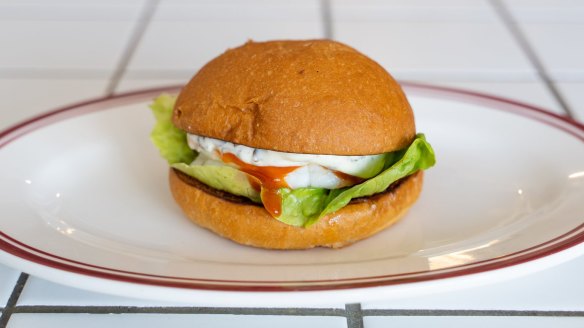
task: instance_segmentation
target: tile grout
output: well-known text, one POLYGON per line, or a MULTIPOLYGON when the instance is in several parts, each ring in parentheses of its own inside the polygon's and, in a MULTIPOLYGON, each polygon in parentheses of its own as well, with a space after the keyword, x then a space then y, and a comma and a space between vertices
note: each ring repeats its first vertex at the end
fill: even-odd
POLYGON ((6 327, 11 316, 14 312, 16 305, 29 276, 25 273, 21 273, 14 287, 2 314, 0 317, 0 328, 4 328, 6 327))
POLYGON ((531 63, 536 69, 538 75, 551 93, 555 99, 568 117, 573 118, 574 116, 573 112, 553 82, 545 67, 533 48, 520 28, 510 12, 500 0, 490 0, 492 6, 501 19, 508 30, 528 58, 531 63))
POLYGON ((214 307, 148 306, 62 306, 40 305, 25 305, 15 306, 26 281, 19 280, 10 301, 13 306, 8 306, 4 309, 12 309, 11 313, 46 313, 64 313, 77 314, 81 313, 96 314, 130 314, 147 313, 170 314, 224 314, 247 315, 272 315, 295 316, 324 316, 347 317, 348 328, 363 327, 362 320, 364 316, 477 316, 550 317, 584 317, 584 311, 512 310, 470 310, 418 309, 361 309, 361 304, 346 304, 345 309, 331 308, 249 308, 227 307, 214 307))
POLYGON ((332 17, 332 10, 330 0, 320 0, 320 4, 321 18, 323 26, 323 30, 324 38, 334 40, 333 22, 332 17))
POLYGON ((360 303, 355 303, 351 304, 346 304, 345 309, 347 321, 347 328, 363 328, 364 326, 363 318, 363 314, 360 303))
POLYGON ((325 308, 245 308, 223 307, 191 307, 171 306, 167 307, 161 306, 150 307, 130 306, 61 306, 39 305, 26 305, 14 307, 13 313, 66 313, 77 314, 81 313, 94 314, 133 314, 144 313, 167 314, 224 314, 247 315, 269 315, 292 316, 329 316, 344 317, 346 313, 345 309, 325 308))
POLYGON ((503 316, 510 317, 584 317, 584 311, 552 311, 530 310, 451 310, 429 309, 366 309, 362 311, 364 316, 446 316, 450 316, 454 317, 461 316, 474 316, 497 317, 503 316))
POLYGON ((118 63, 107 87, 105 92, 107 96, 111 96, 114 93, 126 71, 127 67, 148 27, 155 12, 158 5, 159 0, 147 0, 138 19, 127 44, 118 63))

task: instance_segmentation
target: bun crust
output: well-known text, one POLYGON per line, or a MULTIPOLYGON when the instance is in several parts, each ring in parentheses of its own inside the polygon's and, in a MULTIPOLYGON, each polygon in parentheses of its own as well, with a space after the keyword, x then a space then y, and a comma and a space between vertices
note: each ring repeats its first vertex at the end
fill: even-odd
POLYGON ((308 228, 300 228, 284 224, 271 217, 263 207, 255 205, 237 203, 214 196, 183 181, 174 170, 170 169, 169 180, 173 197, 190 220, 224 237, 241 244, 270 249, 306 249, 316 247, 326 247, 339 248, 368 237, 388 227, 402 217, 417 199, 421 191, 424 173, 420 171, 410 176, 395 188, 387 192, 367 197, 358 202, 351 203, 334 213, 329 214, 308 228))
POLYGON ((393 151, 407 147, 415 137, 415 126, 412 110, 399 85, 379 64, 344 44, 327 40, 251 42, 227 51, 204 66, 183 89, 178 98, 174 110, 173 121, 176 126, 190 133, 219 139, 252 147, 288 152, 316 154, 355 155, 379 154, 393 151))

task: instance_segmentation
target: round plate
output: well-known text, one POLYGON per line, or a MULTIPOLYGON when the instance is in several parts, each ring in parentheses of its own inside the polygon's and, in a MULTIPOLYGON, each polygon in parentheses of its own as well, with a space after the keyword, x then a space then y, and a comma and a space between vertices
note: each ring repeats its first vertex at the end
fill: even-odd
POLYGON ((167 186, 167 166, 150 142, 149 133, 155 121, 147 108, 150 100, 162 92, 177 92, 178 88, 147 90, 86 102, 39 116, 0 133, 0 260, 19 269, 56 282, 97 291, 129 296, 166 300, 238 305, 314 304, 320 302, 346 302, 393 298, 492 282, 539 270, 583 254, 584 223, 584 127, 560 116, 504 99, 462 91, 421 85, 405 84, 405 90, 415 111, 418 131, 424 132, 437 153, 437 165, 427 172, 422 196, 407 216, 393 227, 371 238, 340 250, 277 251, 249 248, 223 239, 193 224, 184 217, 172 199, 167 186))

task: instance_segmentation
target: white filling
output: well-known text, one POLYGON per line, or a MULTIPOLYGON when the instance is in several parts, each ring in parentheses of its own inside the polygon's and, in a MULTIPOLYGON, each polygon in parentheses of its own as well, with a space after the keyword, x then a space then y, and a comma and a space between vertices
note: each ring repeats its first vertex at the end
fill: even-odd
POLYGON ((384 154, 359 156, 318 155, 281 152, 253 148, 216 139, 189 134, 187 134, 188 146, 200 154, 192 164, 203 165, 224 165, 218 154, 231 153, 244 162, 256 166, 271 166, 282 167, 299 166, 299 168, 288 174, 285 179, 291 188, 314 187, 332 189, 346 186, 347 182, 340 179, 333 171, 339 171, 356 177, 369 178, 376 175, 383 165, 384 154))

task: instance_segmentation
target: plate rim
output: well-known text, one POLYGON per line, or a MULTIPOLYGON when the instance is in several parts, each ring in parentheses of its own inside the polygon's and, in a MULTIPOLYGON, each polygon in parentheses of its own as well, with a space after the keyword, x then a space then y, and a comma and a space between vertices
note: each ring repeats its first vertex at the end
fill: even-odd
MULTIPOLYGON (((568 232, 539 244, 513 253, 498 257, 447 268, 387 275, 336 279, 284 281, 220 280, 166 276, 108 268, 69 259, 37 249, 13 238, 0 230, 0 250, 34 264, 85 276, 145 285, 196 290, 251 292, 314 291, 337 290, 389 286, 437 280, 471 275, 514 266, 546 257, 584 243, 584 222, 568 232), (50 258, 41 257, 40 253, 50 258)), ((425 95, 437 95, 441 98, 451 98, 481 105, 490 109, 503 110, 541 122, 554 128, 559 129, 584 142, 584 125, 569 118, 532 105, 501 97, 473 91, 411 82, 399 82, 406 89, 416 90, 416 94, 425 95)), ((178 92, 182 86, 174 85, 144 89, 97 98, 62 107, 40 114, 0 131, 0 150, 9 143, 41 127, 66 119, 86 114, 90 112, 109 109, 112 105, 119 106, 145 100, 150 96, 163 92, 178 92)))

